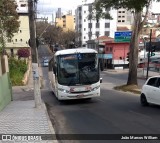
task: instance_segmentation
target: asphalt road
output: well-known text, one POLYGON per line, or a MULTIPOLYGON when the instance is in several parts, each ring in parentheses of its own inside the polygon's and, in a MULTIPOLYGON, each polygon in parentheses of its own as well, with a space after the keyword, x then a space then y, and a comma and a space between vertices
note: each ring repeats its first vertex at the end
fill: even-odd
MULTIPOLYGON (((79 136, 82 134, 89 134, 88 137, 94 138, 98 138, 100 134, 105 134, 105 136, 109 135, 110 138, 114 133, 115 135, 122 134, 126 135, 129 134, 160 134, 160 123, 159 125, 160 117, 160 107, 158 106, 152 105, 148 107, 141 107, 139 100, 139 95, 128 93, 121 92, 113 90, 112 87, 116 85, 126 83, 127 74, 125 73, 119 74, 121 73, 108 73, 104 71, 101 75, 103 78, 103 82, 101 85, 101 96, 90 101, 84 100, 80 100, 64 102, 59 102, 51 91, 48 85, 48 68, 42 66, 43 77, 45 81, 45 85, 42 91, 42 98, 46 104, 48 108, 48 112, 53 125, 57 133, 60 135, 59 138, 63 138, 62 134, 67 134, 68 136, 66 138, 71 134, 78 134, 79 136)), ((61 140, 61 142, 70 143, 103 143, 126 143, 124 142, 131 143, 131 142, 138 143, 146 143, 146 142, 150 143, 154 142, 155 143, 160 141, 144 140, 133 140, 135 141, 127 140, 84 140, 78 139, 80 140, 61 140)), ((47 48, 41 47, 39 51, 42 58, 45 54, 47 57, 47 48), (45 53, 43 56, 43 52, 45 53)), ((140 81, 141 85, 144 81, 140 81)))

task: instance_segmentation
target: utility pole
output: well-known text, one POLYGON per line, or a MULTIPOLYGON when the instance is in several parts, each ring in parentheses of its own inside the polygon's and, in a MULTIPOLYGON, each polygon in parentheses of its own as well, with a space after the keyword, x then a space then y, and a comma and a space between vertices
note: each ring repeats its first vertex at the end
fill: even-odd
POLYGON ((35 24, 35 17, 34 4, 35 0, 28 0, 28 4, 29 16, 29 20, 30 36, 30 43, 32 58, 32 69, 33 75, 34 91, 35 107, 37 108, 41 108, 41 103, 42 103, 41 99, 40 84, 39 79, 38 64, 38 57, 36 43, 36 34, 35 27, 36 29, 35 24))

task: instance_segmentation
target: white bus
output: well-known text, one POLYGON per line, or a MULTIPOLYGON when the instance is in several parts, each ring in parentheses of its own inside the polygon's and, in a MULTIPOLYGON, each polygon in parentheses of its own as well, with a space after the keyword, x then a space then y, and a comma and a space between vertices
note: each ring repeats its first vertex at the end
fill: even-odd
POLYGON ((97 51, 90 49, 79 48, 77 49, 69 49, 57 51, 52 58, 49 63, 49 76, 51 87, 55 95, 58 99, 59 100, 67 100, 72 99, 91 98, 95 97, 100 96, 100 73, 98 59, 97 51))

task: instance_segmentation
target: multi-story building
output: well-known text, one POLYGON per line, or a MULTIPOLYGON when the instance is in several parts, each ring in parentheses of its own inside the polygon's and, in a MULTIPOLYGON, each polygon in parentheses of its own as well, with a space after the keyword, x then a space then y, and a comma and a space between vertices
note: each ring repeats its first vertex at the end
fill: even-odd
POLYGON ((75 13, 76 21, 76 30, 79 34, 80 36, 75 40, 78 42, 79 46, 86 45, 86 43, 87 41, 96 39, 97 37, 104 36, 108 36, 113 38, 114 36, 115 31, 117 31, 117 10, 113 9, 112 8, 107 11, 110 13, 113 18, 113 20, 105 19, 101 19, 98 21, 97 21, 94 19, 93 19, 91 14, 93 9, 93 4, 91 3, 87 4, 85 4, 78 6, 75 13))
POLYGON ((56 21, 56 26, 58 26, 62 27, 64 31, 74 31, 75 29, 75 17, 71 14, 66 14, 68 15, 64 15, 60 18, 56 18, 56 19, 55 23, 56 21))
POLYGON ((134 18, 133 17, 133 13, 132 15, 131 11, 129 11, 123 8, 121 8, 117 10, 117 26, 120 27, 126 27, 130 29, 131 29, 131 27, 133 23, 134 18))
POLYGON ((29 48, 28 42, 30 38, 29 22, 28 9, 28 1, 26 0, 17 0, 17 6, 18 4, 17 13, 18 11, 20 25, 19 30, 16 34, 15 32, 13 37, 11 38, 13 39, 6 39, 6 50, 8 54, 12 54, 12 55, 17 53, 17 50, 20 48, 29 48))
POLYGON ((56 18, 61 18, 62 16, 61 8, 58 8, 58 11, 56 13, 56 18))

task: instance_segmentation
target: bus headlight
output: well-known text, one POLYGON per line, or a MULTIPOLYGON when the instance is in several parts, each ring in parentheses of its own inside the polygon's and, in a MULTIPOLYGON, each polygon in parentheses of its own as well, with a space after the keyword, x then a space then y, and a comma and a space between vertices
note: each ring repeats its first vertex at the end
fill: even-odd
POLYGON ((101 87, 99 86, 92 88, 93 89, 90 91, 94 91, 98 89, 99 88, 101 87))
POLYGON ((65 93, 69 93, 69 91, 61 88, 58 88, 58 90, 65 93))

